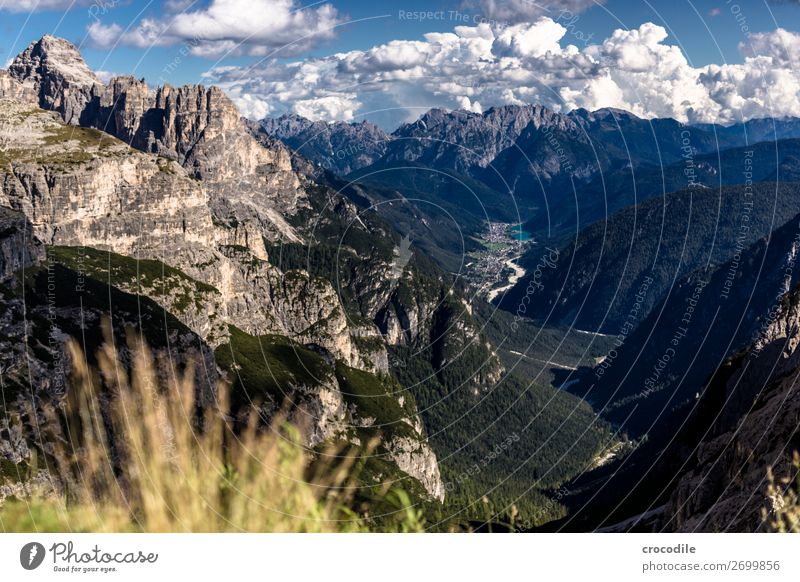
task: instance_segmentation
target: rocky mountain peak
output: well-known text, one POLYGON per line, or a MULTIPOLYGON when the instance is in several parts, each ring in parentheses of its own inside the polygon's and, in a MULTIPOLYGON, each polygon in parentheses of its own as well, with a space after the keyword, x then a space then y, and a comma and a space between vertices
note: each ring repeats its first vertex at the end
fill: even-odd
POLYGON ((31 43, 28 48, 15 58, 9 69, 15 75, 19 70, 21 76, 31 77, 29 72, 33 66, 41 74, 58 72, 63 79, 73 84, 93 85, 99 83, 98 79, 85 62, 77 47, 67 40, 49 35, 45 35, 39 40, 31 43))
POLYGON ((10 75, 19 81, 32 87, 38 98, 40 108, 59 112, 67 123, 78 124, 80 120, 80 115, 90 98, 94 87, 101 85, 100 81, 87 65, 76 46, 64 39, 46 35, 39 40, 34 42, 14 59, 8 70, 10 75))
POLYGON ((451 111, 441 108, 432 108, 419 117, 416 121, 404 124, 399 127, 393 132, 393 136, 402 138, 450 131, 455 126, 467 124, 471 122, 474 123, 483 117, 479 114, 462 110, 455 110, 451 111))

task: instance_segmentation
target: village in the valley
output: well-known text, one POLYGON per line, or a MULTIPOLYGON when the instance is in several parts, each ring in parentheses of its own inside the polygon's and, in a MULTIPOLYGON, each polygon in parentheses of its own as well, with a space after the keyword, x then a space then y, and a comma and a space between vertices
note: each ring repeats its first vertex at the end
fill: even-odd
POLYGON ((478 289, 478 294, 485 296, 488 301, 492 301, 517 283, 524 276, 525 270, 515 262, 534 242, 519 224, 493 222, 489 221, 483 233, 477 238, 484 249, 470 253, 465 262, 465 278, 478 289))

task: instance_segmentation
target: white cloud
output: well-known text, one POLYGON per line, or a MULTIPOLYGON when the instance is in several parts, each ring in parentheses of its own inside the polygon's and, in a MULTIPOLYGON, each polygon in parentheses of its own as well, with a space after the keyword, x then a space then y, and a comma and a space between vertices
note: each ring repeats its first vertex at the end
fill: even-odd
POLYGON ((253 119, 262 119, 268 116, 272 111, 269 103, 251 94, 230 95, 237 103, 241 115, 253 119))
POLYGON ((297 0, 212 0, 208 6, 201 9, 187 11, 184 2, 173 2, 167 5, 167 14, 158 19, 145 18, 134 28, 124 31, 115 23, 107 25, 98 22, 88 27, 89 36, 97 47, 107 48, 116 42, 141 48, 153 46, 169 46, 183 43, 189 46, 193 55, 216 58, 229 54, 248 54, 262 56, 274 53, 284 56, 297 54, 322 41, 335 38, 336 29, 343 21, 336 9, 330 4, 314 5, 305 9, 297 0))
POLYGON ((137 27, 130 29, 126 29, 115 23, 107 25, 97 21, 87 27, 88 36, 93 45, 99 48, 108 49, 118 44, 143 48, 147 48, 155 46, 166 46, 178 43, 180 39, 174 36, 166 34, 166 25, 153 19, 146 18, 141 21, 137 27))
POLYGON ((106 26, 97 21, 89 25, 88 29, 88 33, 94 44, 103 48, 108 48, 114 45, 122 33, 122 27, 116 24, 106 26))
POLYGON ((529 57, 543 57, 549 52, 555 54, 562 52, 559 42, 568 30, 550 18, 543 18, 532 25, 520 24, 500 29, 494 44, 494 50, 497 55, 504 56, 529 57))
POLYGON ((529 24, 461 26, 448 33, 432 33, 417 41, 394 41, 371 48, 286 63, 272 58, 251 67, 228 67, 211 70, 206 76, 230 91, 243 110, 253 110, 252 102, 262 103, 258 111, 268 110, 272 116, 291 111, 314 119, 341 120, 367 116, 387 126, 413 119, 432 106, 473 110, 503 104, 538 103, 563 111, 578 108, 621 107, 643 117, 669 117, 692 122, 732 122, 744 118, 792 115, 800 116, 800 79, 794 69, 800 55, 800 35, 783 30, 753 36, 749 45, 741 47, 745 60, 740 64, 693 67, 678 46, 671 46, 665 28, 648 22, 633 30, 617 30, 601 43, 570 45, 575 36, 558 22, 545 16, 529 24))
POLYGON ((338 95, 311 99, 300 100, 295 103, 294 109, 298 114, 310 119, 336 119, 346 121, 351 121, 354 117, 355 109, 361 105, 354 95, 338 95))
POLYGON ((800 34, 779 28, 772 32, 751 34, 746 42, 739 43, 739 51, 746 56, 769 56, 776 65, 783 66, 798 67, 800 63, 800 34))

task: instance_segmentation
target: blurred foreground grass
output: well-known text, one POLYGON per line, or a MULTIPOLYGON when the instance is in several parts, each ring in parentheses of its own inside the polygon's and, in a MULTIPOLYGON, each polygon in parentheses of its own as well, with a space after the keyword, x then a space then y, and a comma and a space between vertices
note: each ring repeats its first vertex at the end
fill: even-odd
POLYGON ((18 532, 302 532, 423 531, 422 517, 402 490, 385 491, 381 505, 391 508, 378 523, 351 510, 357 485, 356 455, 328 449, 323 455, 312 456, 301 444, 298 431, 286 422, 274 421, 270 427, 259 426, 255 417, 236 423, 227 416, 229 387, 220 384, 215 397, 199 396, 191 371, 181 374, 172 365, 165 370, 158 367, 149 349, 141 342, 130 343, 130 365, 126 367, 114 347, 107 341, 98 352, 98 370, 90 369, 80 348, 72 340, 68 347, 73 367, 73 378, 65 407, 45 409, 41 429, 44 453, 37 455, 39 465, 46 465, 49 478, 26 495, 4 501, 0 507, 0 530, 18 532))
POLYGON ((767 496, 772 502, 772 508, 762 510, 762 516, 772 530, 783 533, 800 533, 800 454, 796 450, 793 455, 792 469, 793 479, 786 477, 777 481, 771 469, 769 469, 767 477, 768 483, 767 496))

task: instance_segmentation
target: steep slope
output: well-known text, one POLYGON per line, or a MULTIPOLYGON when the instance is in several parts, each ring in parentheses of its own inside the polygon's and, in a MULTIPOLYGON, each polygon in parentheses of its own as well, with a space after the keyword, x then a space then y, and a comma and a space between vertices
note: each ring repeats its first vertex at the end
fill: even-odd
POLYGON ((145 81, 129 77, 114 78, 88 105, 82 117, 82 124, 110 133, 139 150, 157 154, 176 161, 191 175, 206 184, 216 221, 226 226, 231 235, 228 244, 243 244, 257 250, 263 236, 273 241, 281 237, 296 241, 297 235, 286 223, 283 215, 290 215, 305 203, 305 194, 299 179, 291 167, 291 157, 286 148, 277 143, 268 148, 262 147, 246 130, 235 106, 219 88, 194 85, 175 88, 168 85, 157 88, 153 95, 145 81))
MULTIPOLYGON (((196 330, 213 343, 221 341, 226 333, 225 323, 232 323, 253 334, 278 333, 320 345, 353 365, 365 366, 370 358, 359 353, 350 336, 345 314, 330 283, 313 280, 299 271, 287 279, 267 263, 264 240, 272 230, 261 223, 249 229, 244 225, 253 217, 253 208, 263 216, 276 216, 289 232, 293 230, 278 212, 261 197, 239 205, 224 195, 232 181, 194 181, 177 163, 161 156, 141 154, 115 139, 94 129, 66 126, 43 111, 5 100, 0 120, 0 134, 14 144, 0 156, 3 168, 0 204, 25 212, 33 224, 36 235, 48 245, 80 245, 113 250, 121 254, 160 260, 183 269, 193 277, 219 290, 219 296, 197 311, 220 315, 216 322, 193 319, 199 326, 196 330), (237 211, 226 223, 214 212, 215 200, 224 200, 228 210, 237 211), (295 300, 300 296, 308 298, 304 307, 295 300)), ((288 153, 283 174, 291 175, 299 190, 299 178, 291 171, 288 153)), ((281 195, 280 185, 270 192, 281 195)))
MULTIPOLYGON (((227 377, 233 384, 231 416, 244 415, 255 404, 264 419, 281 412, 298 425, 307 447, 338 439, 363 444, 377 439, 379 446, 369 457, 384 473, 368 468, 362 476, 366 488, 374 486, 372 479, 399 484, 420 500, 429 496, 439 501, 445 496, 435 456, 429 447, 411 395, 396 385, 384 389, 381 377, 346 367, 341 361, 335 364, 312 350, 281 336, 254 337, 232 328, 228 342, 213 350, 172 315, 143 294, 124 293, 117 285, 131 286, 131 259, 106 253, 107 262, 102 266, 93 261, 95 250, 63 247, 50 249, 50 257, 42 265, 42 257, 22 263, 25 272, 5 281, 2 317, 3 389, 0 452, 3 461, 20 467, 30 462, 33 448, 46 460, 46 450, 40 447, 36 425, 31 419, 21 425, 13 419, 41 409, 45 402, 60 402, 65 395, 71 366, 62 341, 67 337, 79 338, 91 364, 104 338, 113 333, 116 344, 124 347, 131 334, 141 334, 155 351, 156 357, 180 368, 194 360, 196 381, 201 391, 201 402, 211 404, 218 377, 227 377), (364 404, 357 400, 359 393, 340 374, 359 375, 362 384, 372 388, 364 404), (391 477, 385 473, 387 467, 395 467, 391 477)), ((177 278, 195 284, 203 293, 208 290, 167 266, 145 261, 136 265, 140 291, 155 289, 174 291, 177 278), (162 282, 153 278, 164 271, 162 282)), ((17 491, 24 483, 4 483, 11 475, 0 472, 0 498, 17 491)), ((36 243, 29 243, 29 254, 37 253, 36 243)), ((188 302, 197 298, 188 294, 188 302)))
POLYGON ((96 130, 67 126, 46 112, 14 101, 4 100, 0 118, 0 134, 10 144, 0 156, 2 166, 0 204, 23 211, 35 226, 37 236, 50 244, 71 241, 102 247, 112 244, 121 253, 132 254, 139 250, 158 249, 165 239, 180 236, 187 245, 212 246, 215 241, 215 229, 209 212, 207 194, 175 164, 166 159, 138 154, 119 141, 96 130))
POLYGON ((627 431, 637 436, 668 429, 666 423, 674 423, 679 409, 684 416, 707 379, 725 360, 757 339, 782 303, 784 294, 800 280, 796 267, 797 254, 800 249, 800 216, 795 216, 782 227, 744 250, 735 258, 718 266, 700 269, 678 282, 636 329, 619 338, 610 356, 569 388, 584 394, 606 417, 623 424, 627 431))
POLYGON ((29 104, 34 107, 38 107, 38 96, 34 87, 30 84, 24 84, 16 79, 6 70, 0 68, 0 97, 29 104))

